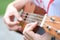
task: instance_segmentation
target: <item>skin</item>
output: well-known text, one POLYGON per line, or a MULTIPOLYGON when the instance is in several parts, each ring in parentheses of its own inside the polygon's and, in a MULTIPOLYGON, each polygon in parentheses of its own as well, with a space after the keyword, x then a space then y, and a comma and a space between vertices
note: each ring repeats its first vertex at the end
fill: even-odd
MULTIPOLYGON (((21 31, 22 30, 21 26, 16 25, 20 23, 20 22, 19 21, 22 21, 23 21, 23 20, 18 13, 18 11, 22 9, 27 2, 31 2, 33 0, 16 0, 14 1, 7 6, 6 11, 4 17, 4 21, 8 27, 10 31, 11 30, 15 30, 13 31, 17 30, 21 31), (18 21, 14 21, 15 18, 17 18, 17 20, 20 20, 18 21)), ((27 38, 26 34, 25 36, 26 33, 31 36, 31 37, 33 40, 38 40, 36 39, 40 40, 42 37, 42 40, 44 40, 41 35, 34 33, 32 30, 36 27, 37 23, 36 21, 35 23, 27 24, 26 27, 23 32, 24 36, 24 38, 25 40, 29 40, 30 38, 27 38), (28 28, 28 26, 29 26, 29 27, 28 28), (32 34, 34 35, 31 35, 32 34)), ((44 35, 45 35, 45 34, 44 33, 44 35)), ((29 36, 28 35, 28 37, 29 37, 29 36)))
POLYGON ((21 30, 22 29, 21 26, 16 25, 20 23, 18 21, 14 21, 15 18, 17 18, 17 20, 22 21, 23 21, 23 20, 18 13, 18 11, 22 9, 27 2, 31 2, 31 0, 16 0, 12 2, 7 6, 6 11, 4 17, 4 21, 8 26, 10 30, 21 30))
POLYGON ((27 24, 23 32, 24 36, 24 40, 51 40, 51 35, 50 37, 48 33, 46 33, 42 34, 44 35, 40 35, 38 34, 33 32, 32 30, 37 26, 37 22, 33 22, 35 23, 31 23, 27 24))

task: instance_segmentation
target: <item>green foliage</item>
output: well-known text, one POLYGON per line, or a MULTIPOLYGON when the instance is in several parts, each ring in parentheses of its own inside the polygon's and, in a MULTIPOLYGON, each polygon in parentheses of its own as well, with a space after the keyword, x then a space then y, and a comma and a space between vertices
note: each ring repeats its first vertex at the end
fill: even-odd
POLYGON ((0 16, 3 16, 5 12, 6 8, 9 3, 13 1, 14 0, 0 0, 0 16))

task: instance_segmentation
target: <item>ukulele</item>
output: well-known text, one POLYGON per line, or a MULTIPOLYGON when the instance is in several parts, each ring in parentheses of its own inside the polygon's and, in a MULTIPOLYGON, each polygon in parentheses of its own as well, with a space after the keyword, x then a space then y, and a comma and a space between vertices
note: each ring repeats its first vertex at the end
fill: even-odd
POLYGON ((20 15, 24 20, 25 21, 21 21, 19 25, 21 25, 23 29, 22 30, 21 32, 23 32, 24 29, 26 24, 29 23, 37 21, 38 23, 38 25, 33 31, 36 33, 40 26, 41 29, 42 27, 44 31, 45 30, 48 34, 49 33, 54 36, 58 38, 60 38, 60 18, 55 16, 49 17, 46 13, 46 11, 42 8, 39 7, 32 3, 27 3, 24 8, 22 14, 20 15), (38 26, 39 26, 39 27, 38 28, 38 26))
MULTIPOLYGON (((26 24, 29 23, 37 21, 41 22, 44 15, 45 15, 46 11, 42 8, 37 6, 33 3, 29 3, 31 2, 28 3, 24 6, 23 11, 20 15, 24 20, 25 21, 21 21, 19 25, 21 25, 23 27, 22 31, 20 32, 23 32, 23 28, 24 30, 26 24)), ((35 30, 36 31, 38 28, 35 30)))
POLYGON ((46 15, 45 15, 40 26, 41 27, 43 27, 47 33, 49 33, 54 36, 60 39, 60 18, 56 16, 49 17, 46 15))

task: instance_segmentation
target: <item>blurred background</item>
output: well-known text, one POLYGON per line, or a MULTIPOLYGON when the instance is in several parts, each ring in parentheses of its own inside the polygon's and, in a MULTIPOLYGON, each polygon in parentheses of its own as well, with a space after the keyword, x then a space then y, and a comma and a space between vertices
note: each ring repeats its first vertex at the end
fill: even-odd
POLYGON ((14 0, 0 0, 0 17, 2 15, 3 16, 5 12, 5 10, 8 4, 14 0))
POLYGON ((9 3, 13 1, 14 0, 0 0, 0 40, 23 40, 22 36, 23 37, 22 35, 18 33, 13 31, 9 31, 7 25, 6 26, 3 20, 3 17, 5 13, 6 8, 9 3))

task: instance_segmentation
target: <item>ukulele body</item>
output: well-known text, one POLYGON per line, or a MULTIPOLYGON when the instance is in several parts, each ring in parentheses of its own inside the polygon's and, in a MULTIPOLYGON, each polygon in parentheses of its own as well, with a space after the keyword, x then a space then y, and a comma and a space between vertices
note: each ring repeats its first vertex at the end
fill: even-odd
MULTIPOLYGON (((26 22, 26 20, 25 22, 26 18, 25 16, 29 14, 29 15, 34 14, 38 14, 37 17, 38 15, 41 16, 39 15, 44 16, 46 12, 43 8, 37 6, 33 3, 28 3, 24 6, 22 14, 20 15, 24 20, 25 21, 20 23, 24 25, 20 25, 24 27, 22 28, 24 29, 26 24, 30 22, 26 22)), ((36 32, 39 27, 35 27, 37 28, 34 30, 36 32)), ((29 20, 28 19, 28 21, 29 21, 29 20)), ((24 30, 22 30, 22 31, 23 31, 24 30)))
MULTIPOLYGON (((22 30, 21 32, 23 32, 24 29, 26 24, 30 22, 26 22, 26 17, 28 17, 24 15, 28 15, 35 14, 33 15, 37 14, 36 15, 40 17, 41 16, 43 16, 42 18, 38 19, 40 20, 41 19, 42 19, 41 21, 43 21, 44 14, 45 16, 46 12, 43 8, 41 8, 32 3, 28 3, 24 6, 23 11, 24 12, 20 15, 24 20, 22 23, 21 21, 19 25, 21 25, 23 29, 22 30), (39 16, 39 15, 40 15, 40 16, 39 16)), ((45 21, 45 23, 44 24, 46 23, 47 25, 42 25, 44 26, 42 27, 44 31, 45 30, 48 34, 49 33, 54 36, 60 39, 60 34, 57 33, 56 30, 52 29, 55 28, 56 28, 60 30, 60 24, 49 21, 45 21), (50 29, 46 26, 48 25, 53 26, 51 27, 54 27, 50 29)), ((37 32, 37 30, 41 27, 37 27, 32 31, 37 32)), ((59 18, 55 16, 54 15, 54 19, 55 17, 57 21, 60 21, 60 18, 59 18)), ((47 16, 46 20, 50 20, 52 18, 52 17, 49 17, 47 16), (50 18, 50 19, 49 19, 49 18, 50 18)), ((27 21, 29 21, 28 18, 27 21)), ((36 19, 39 17, 36 18, 34 18, 36 19)), ((37 19, 36 22, 37 21, 38 21, 37 19)), ((32 18, 32 17, 31 16, 31 18, 32 18)), ((34 19, 33 19, 33 20, 34 20, 34 19)), ((40 22, 40 23, 41 23, 41 22, 40 22)))

